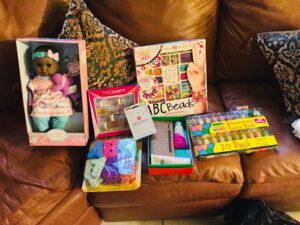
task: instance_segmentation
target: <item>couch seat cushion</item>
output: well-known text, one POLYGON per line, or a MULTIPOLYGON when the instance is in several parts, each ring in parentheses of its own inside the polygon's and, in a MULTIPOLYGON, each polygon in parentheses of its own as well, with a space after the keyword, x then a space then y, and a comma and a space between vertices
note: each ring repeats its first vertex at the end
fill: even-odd
POLYGON ((227 109, 233 109, 237 106, 242 105, 248 105, 250 108, 255 107, 261 107, 270 125, 271 131, 275 136, 279 144, 277 152, 267 152, 255 153, 241 156, 241 160, 245 178, 245 184, 241 195, 246 198, 259 198, 267 200, 275 206, 284 209, 292 210, 289 206, 295 206, 300 207, 299 201, 296 205, 291 201, 294 197, 300 199, 300 142, 292 134, 290 126, 284 123, 284 104, 281 97, 280 90, 277 84, 272 82, 259 83, 253 82, 222 82, 220 85, 220 91, 225 105, 227 109), (278 201, 274 200, 279 197, 278 201))
POLYGON ((74 185, 81 165, 81 157, 83 152, 76 148, 72 149, 64 147, 30 147, 28 144, 28 137, 25 130, 25 123, 22 111, 14 109, 8 109, 0 112, 0 123, 2 127, 0 130, 0 173, 1 179, 0 186, 1 194, 0 213, 1 215, 0 224, 35 224, 42 218, 60 201, 66 196, 74 185))
MULTIPOLYGON (((88 196, 92 204, 99 208, 101 208, 135 206, 140 206, 144 205, 151 206, 174 203, 174 204, 201 201, 215 199, 224 199, 236 197, 240 192, 243 182, 243 176, 239 155, 210 159, 198 160, 194 162, 194 169, 192 174, 188 175, 173 175, 151 176, 147 174, 147 150, 143 148, 143 155, 142 184, 140 188, 134 191, 120 192, 96 193, 90 193, 88 196)), ((213 84, 209 84, 208 89, 209 107, 209 112, 220 111, 224 111, 217 90, 213 84)))

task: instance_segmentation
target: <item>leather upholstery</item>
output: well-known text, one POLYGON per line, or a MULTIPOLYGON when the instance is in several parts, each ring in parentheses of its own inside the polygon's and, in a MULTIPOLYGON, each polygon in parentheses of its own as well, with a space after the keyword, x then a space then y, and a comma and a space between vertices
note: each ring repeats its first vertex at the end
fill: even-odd
POLYGON ((85 155, 81 148, 51 147, 29 147, 27 137, 22 109, 7 108, 10 106, 23 104, 14 100, 12 90, 13 84, 19 80, 18 64, 16 55, 15 38, 22 37, 56 37, 61 29, 69 0, 36 0, 24 1, 0 0, 0 25, 3 29, 0 35, 0 64, 1 68, 0 83, 0 178, 0 224, 43 224, 71 224, 82 225, 87 223, 99 225, 100 219, 94 208, 90 207, 89 202, 107 221, 149 219, 178 218, 218 212, 238 196, 251 199, 262 199, 277 209, 288 210, 300 209, 300 143, 292 135, 289 126, 283 123, 284 109, 280 91, 265 60, 254 43, 246 45, 250 35, 264 31, 300 29, 300 0, 273 1, 269 0, 246 0, 242 1, 216 0, 173 1, 143 0, 88 0, 88 5, 94 14, 105 24, 124 36, 142 45, 163 42, 197 38, 207 38, 208 88, 209 112, 217 112, 234 109, 238 104, 262 108, 279 143, 279 152, 268 152, 203 160, 195 162, 193 175, 149 176, 144 164, 141 189, 130 192, 98 193, 83 195, 79 189, 83 162, 85 155), (245 45, 248 55, 240 54, 245 45), (58 219, 63 218, 63 223, 58 219))
POLYGON ((221 199, 213 199, 200 201, 186 202, 167 204, 146 205, 132 206, 128 206, 124 207, 120 206, 104 208, 98 208, 99 213, 105 218, 105 221, 113 221, 148 220, 173 219, 179 219, 187 217, 193 217, 203 215, 207 216, 216 214, 220 214, 224 208, 234 199, 228 198, 221 199))
POLYGON ((232 109, 239 105, 248 105, 251 107, 261 107, 268 120, 272 132, 275 136, 279 145, 278 152, 263 152, 246 155, 242 155, 241 159, 243 167, 245 183, 242 191, 241 196, 245 198, 259 198, 265 200, 274 207, 280 209, 287 209, 291 210, 300 209, 300 201, 292 203, 292 208, 290 202, 292 197, 300 199, 300 151, 299 141, 294 137, 289 126, 283 123, 284 119, 284 109, 278 85, 276 83, 268 82, 263 83, 259 82, 222 82, 219 87, 223 101, 227 109, 232 109))
MULTIPOLYGON (((25 124, 23 110, 11 108, 0 112, 0 122, 2 129, 0 129, 0 175, 1 179, 0 186, 1 193, 0 210, 0 224, 6 225, 13 224, 27 225, 42 224, 63 224, 58 222, 54 223, 58 218, 64 218, 64 221, 70 222, 75 219, 88 210, 88 206, 86 198, 78 187, 77 182, 78 176, 82 170, 82 162, 84 151, 80 148, 52 147, 28 147, 28 138, 25 129, 25 124)), ((94 219, 99 222, 99 217, 94 214, 94 219)), ((98 223, 91 223, 92 224, 100 225, 98 223)), ((74 223, 65 223, 69 225, 74 223)))
POLYGON ((97 214, 96 210, 93 208, 88 206, 86 199, 86 195, 78 188, 68 194, 62 201, 58 203, 52 211, 42 220, 37 224, 40 225, 56 224, 63 225, 68 225, 72 224, 77 225, 85 224, 94 225, 100 225, 101 220, 97 214))
POLYGON ((247 44, 248 39, 255 33, 267 31, 292 30, 300 28, 300 14, 298 13, 300 9, 300 4, 299 0, 288 0, 282 1, 262 0, 227 1, 223 0, 221 5, 219 25, 216 52, 216 66, 217 76, 222 79, 231 80, 268 80, 273 79, 271 70, 263 56, 255 43, 249 46, 250 55, 243 55, 241 52, 247 44))

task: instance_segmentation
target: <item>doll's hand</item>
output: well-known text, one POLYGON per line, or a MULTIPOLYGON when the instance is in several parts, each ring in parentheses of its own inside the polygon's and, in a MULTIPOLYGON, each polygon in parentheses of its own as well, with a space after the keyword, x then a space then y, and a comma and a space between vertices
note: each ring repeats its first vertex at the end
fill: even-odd
POLYGON ((202 65, 197 65, 193 63, 189 63, 189 65, 187 69, 187 73, 188 79, 191 85, 193 91, 194 90, 198 90, 205 86, 205 67, 202 65))
POLYGON ((196 46, 196 44, 194 44, 192 48, 193 48, 193 62, 195 63, 189 63, 189 65, 187 69, 187 73, 188 79, 194 91, 199 90, 203 87, 205 86, 206 80, 206 66, 205 68, 206 62, 206 54, 205 47, 203 46, 196 46))
POLYGON ((47 90, 43 89, 38 89, 40 90, 35 90, 34 93, 40 95, 42 94, 47 90))

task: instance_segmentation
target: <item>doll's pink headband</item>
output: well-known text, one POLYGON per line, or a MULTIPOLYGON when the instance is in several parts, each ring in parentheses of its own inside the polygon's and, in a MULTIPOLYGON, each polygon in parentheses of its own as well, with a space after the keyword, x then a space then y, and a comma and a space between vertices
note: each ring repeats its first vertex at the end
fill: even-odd
POLYGON ((34 59, 39 58, 48 57, 54 59, 55 61, 59 62, 59 53, 57 52, 58 53, 53 53, 51 49, 50 49, 46 52, 42 51, 34 52, 32 55, 32 60, 36 60, 34 59))

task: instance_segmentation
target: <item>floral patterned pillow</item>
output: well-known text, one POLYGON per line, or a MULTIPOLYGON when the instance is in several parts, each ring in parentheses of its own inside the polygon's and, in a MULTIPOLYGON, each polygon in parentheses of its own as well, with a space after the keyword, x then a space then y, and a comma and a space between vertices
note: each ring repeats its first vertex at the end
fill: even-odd
POLYGON ((72 39, 82 39, 86 40, 87 50, 88 72, 89 89, 107 87, 115 87, 127 84, 133 80, 135 76, 134 75, 133 59, 131 49, 133 46, 137 46, 137 44, 123 37, 100 22, 91 12, 88 8, 84 0, 71 0, 70 5, 61 33, 59 34, 59 38, 72 39))
POLYGON ((257 34, 257 39, 259 46, 268 62, 272 67, 275 75, 278 81, 281 88, 286 110, 290 116, 295 117, 300 117, 300 29, 295 31, 271 32, 261 33, 257 34))

